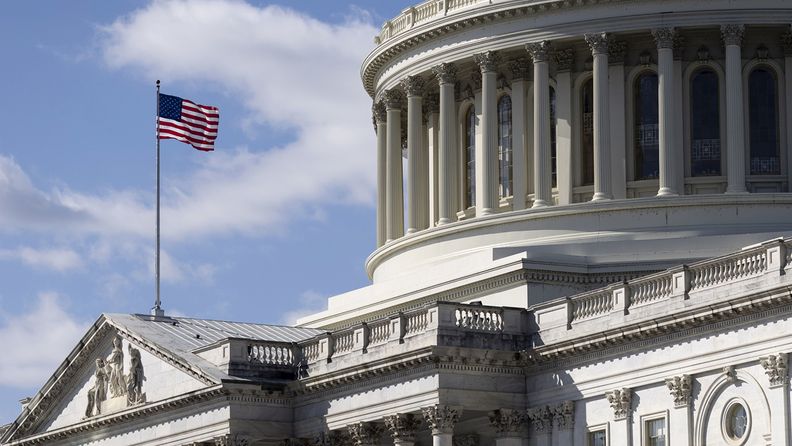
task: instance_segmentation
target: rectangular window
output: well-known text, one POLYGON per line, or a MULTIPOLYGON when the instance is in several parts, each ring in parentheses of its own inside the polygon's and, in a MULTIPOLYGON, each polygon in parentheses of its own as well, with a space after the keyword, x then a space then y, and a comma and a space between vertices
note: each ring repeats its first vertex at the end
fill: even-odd
POLYGON ((660 419, 645 420, 645 433, 644 446, 666 446, 666 434, 665 417, 660 419))
POLYGON ((590 431, 588 434, 588 441, 587 446, 607 446, 606 434, 606 430, 600 430, 596 431, 590 431))

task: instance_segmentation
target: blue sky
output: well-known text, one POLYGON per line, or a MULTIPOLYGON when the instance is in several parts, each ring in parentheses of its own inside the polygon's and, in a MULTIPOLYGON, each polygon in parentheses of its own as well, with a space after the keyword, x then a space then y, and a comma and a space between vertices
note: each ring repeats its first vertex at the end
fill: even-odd
POLYGON ((222 115, 215 153, 203 153, 175 141, 162 142, 163 306, 170 314, 265 323, 288 323, 301 314, 323 309, 325 297, 369 284, 362 264, 374 246, 375 154, 369 102, 359 79, 360 62, 373 47, 372 38, 381 23, 409 5, 387 0, 354 4, 334 0, 292 1, 283 3, 193 0, 169 1, 16 1, 0 2, 0 99, 0 272, 0 340, 4 360, 0 367, 0 426, 19 413, 19 399, 33 394, 101 312, 147 312, 153 303, 154 81, 161 78, 164 92, 219 107, 222 115))

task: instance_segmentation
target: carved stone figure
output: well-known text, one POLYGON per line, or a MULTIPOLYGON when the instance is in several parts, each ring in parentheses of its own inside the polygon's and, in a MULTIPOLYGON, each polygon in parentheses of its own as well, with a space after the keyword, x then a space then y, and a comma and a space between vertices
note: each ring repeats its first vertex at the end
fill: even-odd
POLYGON ((129 374, 127 377, 127 391, 128 401, 130 405, 144 403, 145 401, 145 395, 142 391, 143 382, 145 379, 143 367, 139 350, 135 348, 130 344, 128 347, 130 358, 130 369, 129 374))
POLYGON ((112 397, 119 397, 127 394, 127 387, 124 375, 124 356, 122 348, 122 339, 120 336, 116 336, 113 341, 113 349, 107 360, 109 371, 109 389, 112 397))
POLYGON ((101 414, 101 410, 102 402, 106 400, 107 396, 108 374, 108 368, 106 362, 101 358, 97 358, 96 361, 95 380, 94 385, 88 392, 88 403, 86 409, 85 416, 88 417, 101 414))

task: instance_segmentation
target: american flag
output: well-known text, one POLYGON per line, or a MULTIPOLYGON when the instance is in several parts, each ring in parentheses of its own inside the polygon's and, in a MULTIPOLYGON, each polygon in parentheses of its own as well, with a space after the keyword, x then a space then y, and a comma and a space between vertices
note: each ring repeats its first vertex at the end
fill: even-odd
POLYGON ((219 109, 216 107, 197 104, 185 99, 171 95, 159 94, 159 107, 157 119, 157 130, 159 139, 175 139, 189 144, 198 150, 207 151, 213 151, 219 123, 219 109))

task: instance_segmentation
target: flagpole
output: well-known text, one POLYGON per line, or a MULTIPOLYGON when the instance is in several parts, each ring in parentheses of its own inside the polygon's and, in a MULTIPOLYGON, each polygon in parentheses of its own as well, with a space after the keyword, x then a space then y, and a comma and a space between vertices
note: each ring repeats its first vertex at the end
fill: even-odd
POLYGON ((156 243, 155 266, 155 277, 156 297, 155 304, 151 311, 152 316, 164 316, 164 312, 161 307, 160 288, 160 149, 159 126, 158 118, 160 111, 160 80, 156 80, 156 114, 157 118, 156 129, 156 243))

